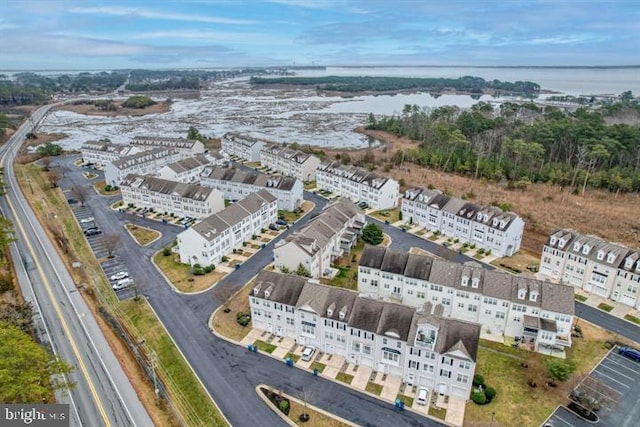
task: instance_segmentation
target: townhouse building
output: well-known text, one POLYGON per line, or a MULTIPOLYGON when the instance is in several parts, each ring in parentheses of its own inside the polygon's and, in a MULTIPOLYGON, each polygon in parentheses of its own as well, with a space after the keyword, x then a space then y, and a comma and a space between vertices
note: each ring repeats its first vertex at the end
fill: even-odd
POLYGON ((178 152, 182 158, 191 157, 197 154, 202 154, 206 151, 202 141, 180 138, 175 138, 155 136, 134 136, 130 144, 144 150, 159 148, 172 149, 178 152))
POLYGON ((214 189, 194 184, 189 184, 171 181, 151 176, 145 176, 130 174, 121 182, 120 187, 124 205, 131 205, 181 217, 203 218, 224 209, 225 205, 222 194, 214 189))
POLYGON ((358 290, 363 294, 376 298, 393 301, 418 308, 426 302, 442 305, 444 317, 480 323, 484 338, 505 342, 506 337, 512 342, 516 338, 523 348, 553 355, 561 355, 571 344, 571 331, 574 315, 573 287, 525 277, 515 276, 505 272, 485 269, 477 263, 460 264, 424 255, 393 251, 382 247, 366 246, 359 262, 358 279, 358 290))
POLYGON ((130 145, 118 144, 114 144, 109 142, 95 141, 86 141, 80 148, 84 164, 91 163, 99 166, 103 166, 120 158, 140 152, 138 148, 130 145))
POLYGON ((206 167, 212 164, 209 158, 202 154, 199 154, 192 157, 185 158, 169 164, 159 169, 158 176, 163 179, 186 183, 200 183, 200 176, 206 167))
POLYGON ((303 197, 304 187, 301 181, 292 177, 266 175, 252 170, 242 170, 234 168, 218 166, 212 166, 210 167, 205 167, 200 176, 200 181, 202 185, 208 186, 214 188, 223 193, 226 199, 235 200, 239 200, 254 192, 264 189, 277 198, 279 210, 293 211, 303 204, 303 197))
POLYGON ((410 223, 419 225, 431 231, 438 231, 444 235, 491 251, 491 254, 501 257, 513 255, 520 249, 524 227, 524 222, 517 214, 510 212, 503 212, 499 207, 478 205, 458 198, 448 196, 437 190, 413 188, 404 192, 401 202, 401 210, 404 220, 410 223))
POLYGON ((607 242, 596 236, 584 235, 569 229, 560 229, 551 234, 545 243, 539 269, 539 275, 550 280, 567 284, 577 289, 603 297, 635 308, 640 309, 640 299, 638 295, 640 286, 640 249, 632 249, 620 244, 607 242))
POLYGON ((260 161, 260 153, 267 141, 246 135, 230 132, 223 135, 221 142, 221 150, 230 156, 234 156, 253 162, 260 161))
POLYGON ((361 230, 365 223, 365 218, 362 212, 349 200, 341 197, 337 202, 327 206, 319 215, 311 219, 308 224, 286 238, 276 243, 273 250, 275 268, 280 271, 294 271, 302 264, 313 278, 330 277, 335 271, 330 267, 333 261, 344 254, 349 252, 356 243, 361 230))
POLYGON ((350 363, 369 367, 375 371, 401 377, 408 385, 425 386, 439 394, 469 398, 475 368, 480 331, 480 325, 460 320, 443 318, 429 302, 418 310, 401 304, 380 301, 362 296, 352 291, 318 284, 301 277, 266 271, 262 271, 258 276, 253 287, 250 291, 249 298, 253 327, 265 330, 278 336, 293 338, 298 344, 311 345, 328 354, 344 357, 350 363))
POLYGON ((254 234, 258 234, 271 223, 277 221, 277 199, 265 190, 260 190, 214 214, 203 219, 181 233, 177 235, 178 249, 181 263, 193 265, 198 264, 206 266, 221 262, 223 256, 230 254, 233 250, 241 247, 244 242, 250 240, 254 234))
POLYGON ((181 159, 181 155, 175 150, 167 148, 157 148, 145 151, 123 157, 106 164, 104 169, 106 185, 119 186, 126 176, 131 174, 142 175, 155 175, 160 169, 166 165, 177 161, 181 159))
POLYGON ((372 209, 377 210, 394 208, 398 206, 399 190, 399 185, 397 181, 386 177, 382 177, 365 169, 342 165, 338 162, 328 162, 320 164, 316 172, 316 182, 317 188, 334 193, 341 196, 346 197, 357 203, 362 202, 366 203, 372 209))
POLYGON ((260 153, 260 164, 277 171, 284 175, 293 177, 303 182, 312 181, 316 180, 316 169, 320 166, 321 162, 319 158, 313 155, 297 150, 293 150, 280 145, 275 144, 265 146, 260 153))

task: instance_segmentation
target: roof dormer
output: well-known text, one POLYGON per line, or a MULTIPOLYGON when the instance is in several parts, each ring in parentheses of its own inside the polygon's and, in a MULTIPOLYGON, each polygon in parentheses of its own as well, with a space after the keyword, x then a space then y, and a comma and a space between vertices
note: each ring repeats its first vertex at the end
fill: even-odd
POLYGON ((346 316, 346 310, 343 310, 339 312, 339 320, 344 320, 346 316))
POLYGON ((633 265, 633 259, 630 257, 628 257, 625 262, 625 268, 628 269, 632 269, 633 265))
POLYGON ((261 287, 261 283, 259 283, 254 286, 254 295, 257 295, 260 291, 261 287))
POLYGON ((609 253, 607 256, 607 263, 613 263, 615 261, 616 255, 613 253, 609 253))
POLYGON ((472 280, 472 288, 478 288, 479 284, 479 279, 478 277, 474 277, 472 280))
POLYGON ((327 317, 332 317, 335 307, 335 303, 332 303, 327 309, 327 317))
POLYGON ((582 249, 582 253, 586 255, 588 255, 591 249, 591 247, 587 244, 585 244, 582 249))
POLYGON ((556 237, 554 236, 553 235, 550 239, 550 243, 551 245, 555 245, 557 241, 556 237))
POLYGON ((498 225, 498 221, 495 217, 492 222, 492 226, 496 227, 498 225))
POLYGON ((264 291, 264 296, 265 298, 269 298, 270 295, 272 291, 273 287, 273 285, 271 286, 264 291))
POLYGON ((565 239, 564 238, 560 238, 558 244, 559 248, 564 248, 564 247, 566 243, 565 239))
POLYGON ((580 244, 579 242, 575 242, 573 246, 573 250, 577 252, 581 251, 580 250, 580 244))
POLYGON ((533 302, 536 302, 539 294, 538 293, 537 291, 532 291, 529 296, 529 300, 533 302))
POLYGON ((518 299, 524 300, 526 298, 526 294, 527 292, 526 288, 520 288, 518 291, 518 299))
POLYGON ((465 275, 463 275, 461 279, 461 285, 466 287, 467 286, 468 286, 469 277, 465 275))
POLYGON ((604 258, 604 254, 605 254, 603 250, 598 250, 597 255, 597 260, 602 261, 604 258))

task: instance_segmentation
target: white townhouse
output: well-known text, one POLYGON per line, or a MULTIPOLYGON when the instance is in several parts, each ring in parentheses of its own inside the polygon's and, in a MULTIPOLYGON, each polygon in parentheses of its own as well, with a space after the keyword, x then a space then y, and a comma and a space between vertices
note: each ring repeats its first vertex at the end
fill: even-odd
POLYGON ((257 277, 249 296, 253 327, 267 331, 281 337, 294 338, 298 344, 315 346, 322 352, 343 357, 350 363, 369 367, 375 371, 400 377, 410 385, 425 386, 436 393, 469 399, 475 367, 480 333, 480 325, 463 321, 442 318, 431 304, 426 304, 418 310, 404 305, 370 299, 348 290, 318 284, 301 277, 263 270, 257 277))
POLYGON ((640 249, 632 249, 620 244, 607 242, 596 236, 583 235, 573 230, 567 229, 561 229, 550 235, 544 246, 538 274, 553 281, 567 284, 588 293, 592 293, 602 297, 610 299, 640 310, 639 290, 640 286, 640 249))
POLYGON ((405 221, 422 226, 431 231, 438 231, 445 235, 490 251, 494 255, 501 257, 510 256, 514 254, 520 249, 524 227, 524 222, 516 213, 504 212, 499 208, 492 206, 483 206, 445 195, 441 191, 418 188, 411 188, 404 192, 401 203, 401 210, 405 221))
POLYGON ((277 208, 276 199, 268 192, 261 190, 248 196, 244 199, 229 206, 216 214, 206 217, 181 233, 177 235, 178 249, 181 263, 193 265, 198 264, 206 266, 220 262, 223 256, 230 254, 233 250, 241 247, 243 242, 250 240, 254 234, 258 234, 271 223, 275 222, 277 218, 277 208))
POLYGON ((230 156, 234 156, 253 162, 260 161, 260 153, 266 143, 266 141, 246 135, 242 135, 230 132, 225 134, 224 134, 221 140, 221 150, 230 156))
POLYGON ((573 287, 517 276, 504 272, 486 269, 476 263, 459 264, 424 255, 393 251, 382 247, 366 246, 360 259, 358 275, 358 291, 371 297, 394 301, 418 308, 427 302, 443 305, 443 316, 482 324, 483 337, 504 342, 505 338, 520 339, 522 348, 553 355, 562 354, 566 348, 571 346, 571 331, 574 315, 573 287))
POLYGON ((316 169, 320 166, 321 162, 319 158, 313 155, 297 150, 293 150, 280 145, 275 144, 265 146, 260 153, 260 161, 261 165, 279 172, 284 175, 294 177, 304 182, 316 180, 316 169))
POLYGON ((200 176, 200 184, 214 188, 223 193, 226 199, 235 200, 239 200, 254 192, 264 189, 277 198, 278 202, 278 209, 288 211, 293 211, 301 206, 303 202, 304 184, 299 180, 292 177, 266 175, 253 170, 242 170, 234 168, 218 166, 213 166, 209 167, 205 167, 200 176))
POLYGON ((397 181, 386 177, 381 177, 376 174, 361 168, 343 165, 338 162, 329 162, 320 164, 316 172, 316 184, 317 188, 337 194, 348 198, 355 202, 364 202, 371 208, 375 210, 390 209, 398 206, 399 190, 399 185, 397 181))
POLYGON ((138 153, 140 150, 136 147, 130 145, 118 144, 114 144, 109 142, 95 141, 86 141, 80 148, 84 164, 91 163, 96 165, 103 166, 122 157, 138 153))
POLYGON ((211 162, 204 154, 199 154, 192 157, 185 158, 169 164, 161 168, 158 172, 158 176, 164 179, 186 183, 200 183, 200 175, 207 166, 211 166, 211 162))
POLYGON ((122 180, 129 174, 146 175, 153 175, 157 174, 158 170, 168 164, 178 161, 181 157, 179 153, 173 149, 163 148, 157 148, 146 151, 143 151, 135 154, 126 156, 106 164, 104 169, 106 185, 119 186, 122 180))
POLYGON ((275 269, 282 271, 295 271, 301 263, 314 278, 331 276, 333 271, 331 265, 335 259, 349 252, 356 243, 361 230, 365 223, 365 218, 363 214, 352 202, 345 198, 341 198, 336 202, 327 206, 319 215, 311 219, 308 224, 283 240, 276 243, 273 250, 275 269))
POLYGON ((157 148, 166 148, 176 150, 182 158, 191 157, 197 154, 202 154, 206 152, 205 147, 201 141, 181 138, 175 138, 155 136, 135 136, 130 143, 132 145, 147 150, 157 148))
POLYGON ((131 205, 181 217, 203 218, 224 209, 224 200, 221 193, 213 189, 195 184, 189 184, 171 181, 151 176, 145 176, 130 174, 121 182, 120 187, 124 205, 131 205))

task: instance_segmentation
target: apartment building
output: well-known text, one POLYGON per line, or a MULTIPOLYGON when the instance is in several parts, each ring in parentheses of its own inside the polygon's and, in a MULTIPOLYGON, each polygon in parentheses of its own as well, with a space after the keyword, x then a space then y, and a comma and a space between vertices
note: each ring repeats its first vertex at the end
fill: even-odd
POLYGON ((312 181, 316 180, 316 169, 320 166, 321 162, 319 158, 313 155, 297 150, 293 150, 280 145, 275 144, 265 146, 260 153, 260 164, 277 171, 284 175, 293 177, 303 182, 312 181))
POLYGON ((207 166, 211 166, 212 164, 209 158, 202 154, 199 154, 192 157, 185 158, 169 164, 161 168, 158 172, 159 177, 168 180, 186 183, 199 183, 201 174, 207 166))
POLYGON ((295 271, 301 263, 311 275, 315 278, 332 276, 334 270, 330 267, 333 261, 344 254, 349 252, 356 243, 361 230, 365 223, 365 218, 362 212, 349 199, 341 198, 336 202, 327 206, 318 216, 310 220, 308 224, 285 239, 277 242, 274 248, 274 265, 277 270, 295 271))
POLYGON ((242 170, 234 168, 217 166, 211 166, 204 169, 200 176, 200 184, 214 188, 223 193, 225 198, 232 200, 239 200, 254 192, 265 189, 278 199, 278 209, 289 211, 293 211, 303 204, 303 197, 304 187, 301 181, 292 177, 266 175, 252 170, 242 170))
POLYGON ((492 206, 483 206, 445 195, 441 191, 418 188, 413 188, 404 192, 401 203, 401 210, 405 221, 422 226, 431 231, 437 230, 444 235, 491 251, 493 255, 500 257, 513 255, 520 249, 524 227, 524 222, 516 213, 504 212, 499 208, 492 206))
POLYGON ((163 167, 168 164, 173 163, 181 159, 181 155, 177 151, 167 148, 157 148, 141 152, 123 157, 106 164, 104 171, 106 184, 113 186, 119 186, 122 181, 130 174, 143 175, 155 175, 163 167))
POLYGON ((408 385, 425 386, 439 394, 469 399, 475 369, 480 330, 480 325, 459 320, 443 318, 428 302, 420 310, 399 304, 380 301, 360 296, 356 292, 318 284, 300 277, 262 270, 249 294, 249 298, 253 327, 265 330, 278 336, 293 338, 298 344, 311 345, 326 353, 343 357, 350 363, 369 367, 375 371, 401 377, 408 385))
POLYGON ((132 140, 130 144, 144 150, 159 148, 172 149, 178 152, 182 158, 191 157, 197 154, 202 154, 206 151, 202 142, 195 140, 180 138, 175 138, 155 136, 135 136, 132 140))
POLYGON ((574 315, 574 299, 572 287, 484 268, 476 263, 460 264, 424 255, 393 251, 383 247, 366 246, 360 259, 358 275, 358 291, 374 298, 393 301, 419 308, 426 302, 442 305, 445 317, 478 323, 482 325, 482 333, 487 338, 504 342, 504 338, 519 339, 523 348, 554 355, 561 355, 571 344, 571 331, 574 315))
POLYGON ((253 162, 260 161, 260 153, 266 143, 266 141, 246 135, 242 135, 235 133, 226 133, 221 140, 221 150, 230 156, 235 156, 253 162))
POLYGON ((253 234, 258 234, 270 224, 277 220, 277 199, 265 190, 260 190, 233 204, 216 214, 206 217, 178 235, 177 239, 180 262, 186 264, 207 266, 220 262, 223 256, 230 254, 233 250, 241 247, 243 242, 250 240, 253 234))
POLYGON ((141 151, 138 148, 130 145, 114 144, 109 142, 95 141, 86 141, 80 148, 84 164, 91 163, 100 166, 102 166, 126 156, 135 154, 141 151))
POLYGON ((194 184, 189 184, 171 181, 151 176, 145 176, 130 174, 121 182, 120 187, 124 205, 130 205, 182 217, 202 218, 225 209, 223 195, 214 189, 194 184))
POLYGON ((640 300, 638 293, 640 286, 640 249, 632 249, 620 244, 607 242, 596 236, 583 235, 567 228, 553 232, 547 240, 544 246, 538 274, 553 281, 567 284, 577 289, 619 302, 634 308, 640 309, 640 300))
POLYGON ((399 185, 397 181, 386 177, 382 177, 365 169, 342 165, 338 162, 329 162, 320 164, 316 172, 316 182, 317 188, 334 193, 347 198, 357 203, 362 202, 366 203, 370 208, 377 210, 394 208, 398 206, 399 190, 399 185))

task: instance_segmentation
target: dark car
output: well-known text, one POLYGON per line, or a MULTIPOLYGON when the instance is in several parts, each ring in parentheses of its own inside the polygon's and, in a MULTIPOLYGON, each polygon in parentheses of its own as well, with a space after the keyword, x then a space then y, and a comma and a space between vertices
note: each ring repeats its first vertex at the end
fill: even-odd
POLYGON ((92 228, 89 228, 83 231, 86 236, 100 235, 102 232, 99 228, 95 227, 92 228))
POLYGON ((78 203, 78 200, 73 198, 69 198, 68 200, 67 198, 67 201, 69 204, 73 204, 78 203))
POLYGON ((634 360, 636 361, 640 361, 640 350, 630 347, 628 347, 624 346, 626 347, 621 347, 618 352, 619 354, 634 360))
POLYGON ((278 231, 279 229, 277 225, 273 223, 271 223, 268 228, 271 230, 278 231))
POLYGON ((276 222, 277 225, 281 225, 284 226, 288 225, 286 221, 284 220, 278 219, 276 222))

